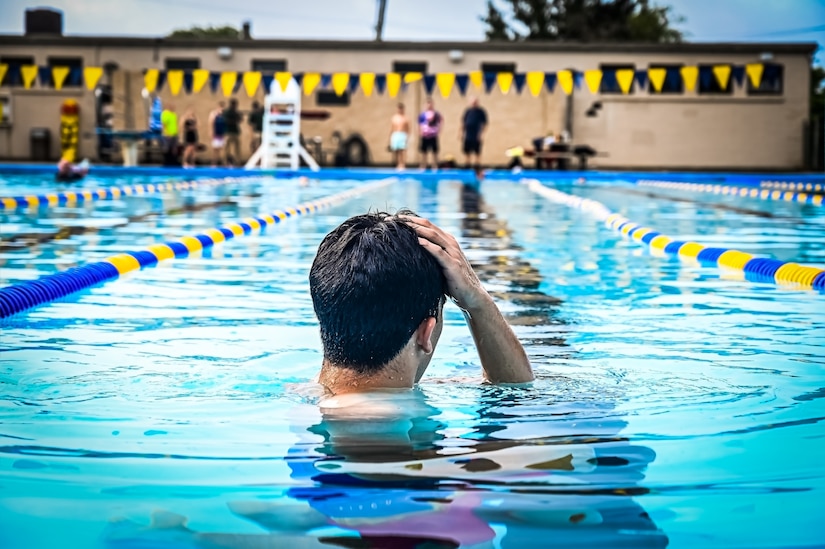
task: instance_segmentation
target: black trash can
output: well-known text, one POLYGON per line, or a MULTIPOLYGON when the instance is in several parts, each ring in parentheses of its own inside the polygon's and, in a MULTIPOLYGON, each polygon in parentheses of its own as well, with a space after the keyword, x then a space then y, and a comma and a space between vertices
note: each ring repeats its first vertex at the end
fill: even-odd
POLYGON ((32 128, 30 135, 31 159, 37 161, 49 161, 51 157, 50 153, 51 137, 49 128, 32 128))

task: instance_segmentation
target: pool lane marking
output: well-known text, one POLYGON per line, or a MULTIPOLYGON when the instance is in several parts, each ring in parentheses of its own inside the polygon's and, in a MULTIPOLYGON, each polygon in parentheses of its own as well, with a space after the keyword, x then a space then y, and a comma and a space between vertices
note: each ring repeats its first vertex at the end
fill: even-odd
POLYGON ((148 184, 138 184, 126 186, 89 189, 43 194, 0 197, 0 210, 7 211, 19 209, 37 208, 44 209, 56 206, 79 204, 107 200, 113 200, 128 196, 140 196, 161 193, 176 190, 192 190, 203 187, 213 187, 248 181, 254 179, 260 179, 261 175, 248 175, 240 177, 228 177, 219 179, 215 178, 184 181, 148 184))
POLYGON ((801 182, 775 181, 767 180, 760 182, 760 187, 767 188, 786 190, 805 191, 819 193, 825 192, 825 184, 821 183, 801 182))
POLYGON ((100 261, 68 269, 59 273, 42 276, 35 280, 17 283, 0 289, 0 320, 34 307, 52 302, 88 288, 114 280, 127 273, 155 266, 160 262, 178 258, 186 258, 193 254, 225 241, 250 234, 263 232, 265 228, 278 224, 289 218, 318 212, 360 195, 390 184, 395 178, 364 185, 322 198, 302 203, 297 206, 278 210, 255 217, 250 217, 193 235, 185 236, 173 241, 155 244, 142 250, 118 254, 100 261))
MULTIPOLYGON (((636 185, 646 187, 655 187, 736 196, 763 199, 761 200, 795 202, 821 206, 825 203, 825 195, 816 193, 821 192, 822 184, 805 184, 799 183, 797 188, 803 188, 809 192, 799 192, 791 190, 780 190, 780 188, 769 188, 763 183, 763 188, 753 187, 742 187, 724 184, 713 184, 656 180, 637 180, 636 185)), ((798 185, 790 183, 786 185, 798 185)))
POLYGON ((627 218, 610 210, 603 204, 597 201, 572 195, 545 186, 536 180, 525 180, 530 190, 553 202, 579 209, 591 214, 608 227, 634 241, 648 246, 654 256, 675 255, 680 259, 697 262, 704 266, 715 266, 725 270, 742 272, 746 280, 754 282, 773 282, 778 284, 799 286, 806 289, 825 290, 825 269, 763 257, 758 257, 741 251, 718 247, 708 247, 696 242, 675 240, 653 229, 632 222, 627 218))

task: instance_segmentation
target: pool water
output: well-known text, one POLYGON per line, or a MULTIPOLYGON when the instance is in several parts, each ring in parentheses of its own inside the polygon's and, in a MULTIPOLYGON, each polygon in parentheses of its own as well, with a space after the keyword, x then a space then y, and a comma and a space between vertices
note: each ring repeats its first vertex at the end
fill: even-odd
MULTIPOLYGON (((822 294, 739 280, 715 270, 656 256, 578 210, 550 202, 516 181, 488 181, 480 185, 400 179, 319 214, 292 218, 258 236, 238 238, 194 258, 175 260, 4 321, 0 342, 0 547, 546 547, 822 547, 825 535, 821 504, 825 499, 825 318, 822 294), (432 365, 416 390, 382 395, 391 415, 341 417, 320 406, 322 392, 312 381, 323 358, 306 277, 317 246, 325 234, 352 214, 409 207, 455 234, 527 350, 538 379, 528 386, 502 387, 482 384, 478 358, 462 316, 451 303, 445 309, 445 328, 432 365), (352 424, 367 425, 362 436, 350 436, 352 424)), ((357 181, 258 178, 229 185, 69 207, 1 214, 0 281, 7 285, 362 185, 357 181)), ((623 181, 580 183, 561 180, 545 184, 603 202, 608 208, 673 237, 816 265, 825 264, 825 213, 809 205, 636 187, 623 181)), ((43 192, 54 184, 29 176, 0 176, 0 195, 43 192)), ((90 187, 139 181, 88 181, 90 187)))

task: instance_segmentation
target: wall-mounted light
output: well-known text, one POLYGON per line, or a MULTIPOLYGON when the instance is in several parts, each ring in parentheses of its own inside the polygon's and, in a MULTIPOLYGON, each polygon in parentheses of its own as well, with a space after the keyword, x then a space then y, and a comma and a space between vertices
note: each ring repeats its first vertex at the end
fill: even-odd
POLYGON ((773 60, 774 56, 772 52, 764 52, 759 55, 759 59, 762 61, 769 61, 773 60))
POLYGON ((448 59, 453 63, 460 63, 464 58, 464 51, 455 49, 448 52, 448 59))
POLYGON ((232 48, 228 47, 219 47, 217 50, 217 54, 219 58, 223 60, 227 60, 232 58, 233 52, 232 48))

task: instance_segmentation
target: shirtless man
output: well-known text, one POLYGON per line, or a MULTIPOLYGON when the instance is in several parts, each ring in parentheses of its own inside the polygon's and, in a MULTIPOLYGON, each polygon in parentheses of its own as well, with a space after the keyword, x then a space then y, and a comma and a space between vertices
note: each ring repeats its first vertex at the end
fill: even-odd
POLYGON ((394 153, 394 158, 397 169, 402 170, 405 168, 406 158, 406 151, 410 125, 408 120, 404 112, 404 105, 399 102, 396 114, 394 114, 391 120, 391 129, 389 146, 389 150, 394 153))
POLYGON ((211 140, 212 156, 212 167, 222 164, 222 160, 226 137, 226 124, 223 113, 226 105, 223 101, 219 101, 217 106, 214 110, 210 112, 208 122, 211 140))

